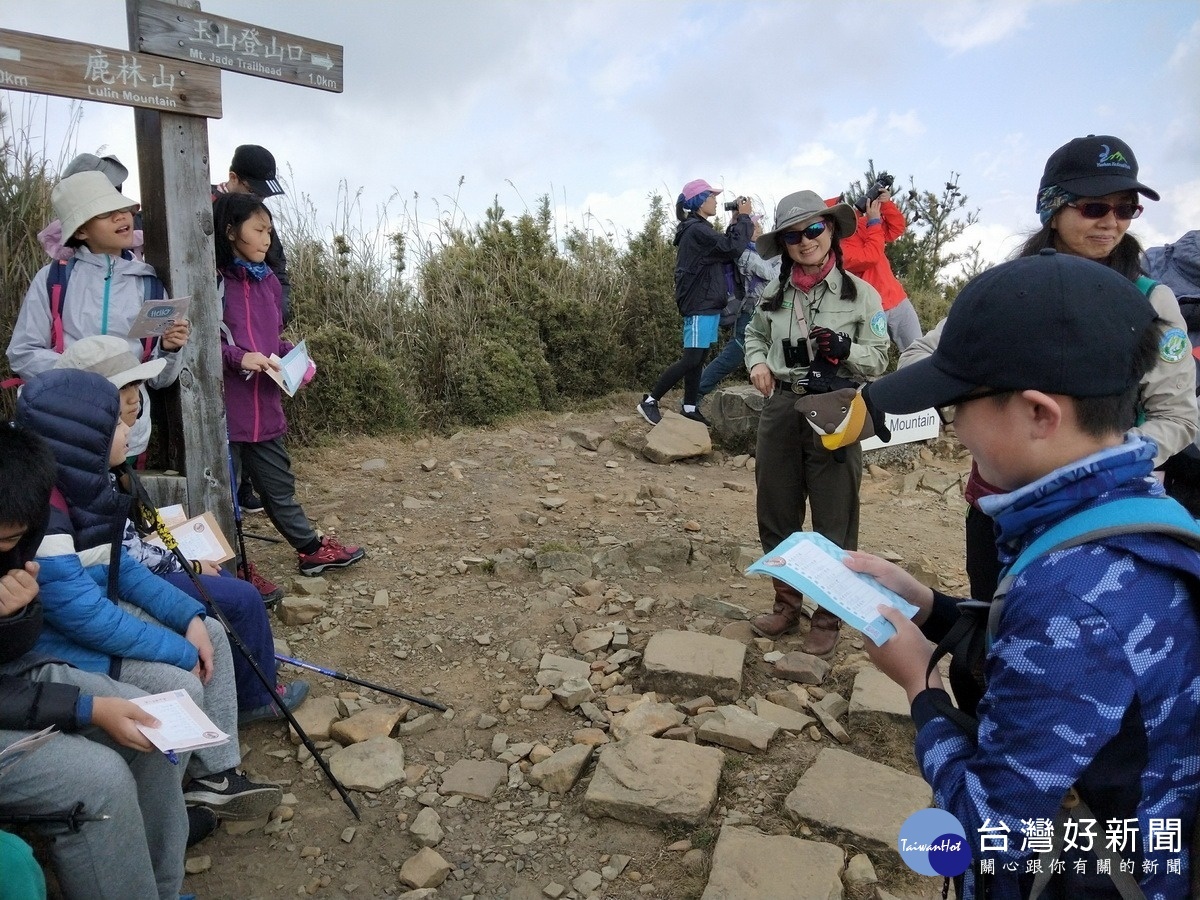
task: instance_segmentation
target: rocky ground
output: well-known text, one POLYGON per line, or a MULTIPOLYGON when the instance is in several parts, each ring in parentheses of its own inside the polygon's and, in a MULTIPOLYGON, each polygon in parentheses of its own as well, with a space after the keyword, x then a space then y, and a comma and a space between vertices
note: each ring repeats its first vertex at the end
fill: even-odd
MULTIPOLYGON (((753 460, 714 452, 674 464, 650 463, 644 454, 648 427, 619 398, 589 411, 529 418, 498 428, 416 440, 356 440, 297 455, 300 500, 321 528, 368 549, 369 558, 349 571, 301 579, 287 547, 249 539, 250 558, 289 590, 275 621, 276 636, 291 655, 442 703, 446 713, 284 666, 282 676, 309 678, 313 692, 300 721, 352 793, 363 819, 356 822, 306 750, 281 725, 257 724, 241 733, 247 770, 283 785, 285 803, 266 821, 230 824, 190 852, 186 889, 205 899, 259 897, 615 898, 934 897, 942 883, 917 877, 898 861, 894 842, 900 820, 930 800, 914 766, 903 700, 869 664, 858 634, 845 629, 831 666, 796 654, 798 635, 776 643, 754 637, 744 619, 768 606, 770 587, 740 571, 757 556, 753 460)), ((862 545, 953 591, 963 585, 960 482, 968 464, 951 438, 873 464, 862 488, 862 545)), ((274 535, 262 517, 247 520, 247 532, 274 535)))

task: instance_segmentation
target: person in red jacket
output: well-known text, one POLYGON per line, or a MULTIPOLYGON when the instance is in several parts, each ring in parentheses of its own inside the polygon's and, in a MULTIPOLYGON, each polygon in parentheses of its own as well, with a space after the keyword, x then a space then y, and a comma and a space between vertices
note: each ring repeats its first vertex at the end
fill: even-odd
MULTIPOLYGON (((869 203, 865 214, 855 208, 859 225, 853 234, 841 241, 846 270, 868 282, 879 292, 886 317, 889 336, 900 353, 923 334, 919 319, 904 287, 893 273, 885 251, 885 244, 897 240, 907 228, 907 222, 902 212, 891 199, 891 194, 885 190, 874 200, 869 203)), ((840 202, 837 197, 826 201, 828 207, 840 202)))

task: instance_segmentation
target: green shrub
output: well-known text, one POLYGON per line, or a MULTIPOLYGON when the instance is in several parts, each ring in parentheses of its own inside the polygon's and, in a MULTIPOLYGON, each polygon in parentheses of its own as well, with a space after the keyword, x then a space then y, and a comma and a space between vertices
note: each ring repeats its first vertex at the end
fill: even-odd
POLYGON ((307 335, 307 346, 318 368, 313 380, 287 403, 288 430, 300 442, 312 442, 322 434, 363 434, 376 435, 413 428, 419 419, 414 402, 393 360, 386 358, 347 330, 335 325, 326 325, 307 335))

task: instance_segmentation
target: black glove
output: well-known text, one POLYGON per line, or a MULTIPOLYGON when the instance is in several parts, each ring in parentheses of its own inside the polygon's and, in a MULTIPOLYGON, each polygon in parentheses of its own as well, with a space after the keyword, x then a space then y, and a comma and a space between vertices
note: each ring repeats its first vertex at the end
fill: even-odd
POLYGON ((840 363, 848 357, 852 343, 848 335, 840 332, 835 332, 825 327, 817 326, 811 329, 810 336, 816 344, 819 355, 826 360, 836 365, 840 363))

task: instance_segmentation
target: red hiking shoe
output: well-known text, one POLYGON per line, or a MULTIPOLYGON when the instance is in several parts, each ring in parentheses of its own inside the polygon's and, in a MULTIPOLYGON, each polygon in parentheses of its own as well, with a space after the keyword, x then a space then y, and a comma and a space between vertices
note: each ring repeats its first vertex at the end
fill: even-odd
POLYGON ((269 607, 281 600, 284 594, 283 589, 261 575, 256 568, 253 563, 238 564, 237 571, 237 577, 252 584, 262 597, 264 605, 269 607))
POLYGON ((327 536, 321 539, 320 546, 310 554, 298 553, 299 571, 306 576, 316 575, 328 568, 345 568, 359 561, 366 555, 364 550, 356 546, 344 546, 335 538, 327 536))

